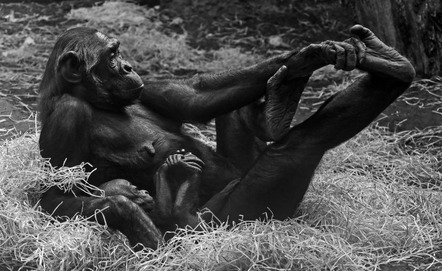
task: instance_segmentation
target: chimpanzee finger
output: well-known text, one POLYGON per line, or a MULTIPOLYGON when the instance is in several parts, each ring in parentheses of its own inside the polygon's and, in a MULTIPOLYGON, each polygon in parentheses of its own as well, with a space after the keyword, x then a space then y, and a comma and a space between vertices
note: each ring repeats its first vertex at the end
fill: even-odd
POLYGON ((192 170, 202 171, 202 166, 197 163, 191 162, 187 163, 186 162, 186 167, 189 168, 194 169, 192 170))
POLYGON ((336 51, 336 58, 335 69, 344 69, 346 66, 346 53, 345 49, 341 46, 335 43, 334 46, 334 47, 336 51))
POLYGON ((332 64, 336 63, 337 53, 336 54, 336 49, 334 48, 334 44, 335 42, 327 40, 321 43, 321 47, 323 55, 327 63, 332 64))
POLYGON ((339 42, 338 44, 345 49, 346 55, 346 63, 344 67, 341 69, 348 71, 352 70, 356 68, 357 60, 356 52, 355 47, 351 44, 344 42, 339 42))
POLYGON ((366 51, 366 46, 360 39, 352 37, 344 41, 345 42, 352 44, 355 47, 357 55, 357 63, 359 64, 365 59, 366 51))
POLYGON ((182 160, 186 162, 194 162, 202 165, 206 165, 205 164, 201 159, 196 156, 192 155, 193 156, 185 156, 182 160))
POLYGON ((169 156, 168 159, 170 159, 169 162, 170 160, 170 165, 174 165, 178 163, 185 158, 185 155, 180 153, 181 154, 174 154, 169 156))
POLYGON ((183 154, 185 157, 197 157, 191 152, 187 152, 183 154))
POLYGON ((172 157, 173 156, 168 156, 165 161, 164 164, 165 165, 169 165, 173 164, 172 157))
POLYGON ((201 168, 201 164, 198 163, 193 161, 190 161, 185 163, 187 167, 188 166, 193 167, 197 167, 201 168))
POLYGON ((165 164, 170 166, 171 165, 175 164, 176 162, 176 160, 177 154, 173 154, 175 155, 170 155, 166 158, 165 163, 165 164))
POLYGON ((192 161, 188 161, 184 162, 186 166, 190 165, 192 166, 196 166, 201 169, 204 167, 204 163, 200 163, 199 161, 191 160, 192 161))
POLYGON ((273 76, 268 79, 267 84, 267 89, 278 89, 281 85, 284 79, 286 78, 287 74, 287 67, 284 65, 280 67, 273 76))

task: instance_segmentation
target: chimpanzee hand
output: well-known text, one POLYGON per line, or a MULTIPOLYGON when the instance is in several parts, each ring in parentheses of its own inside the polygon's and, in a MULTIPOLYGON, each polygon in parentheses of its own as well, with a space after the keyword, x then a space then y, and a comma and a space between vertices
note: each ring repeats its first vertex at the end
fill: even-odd
POLYGON ((305 77, 309 76, 316 70, 327 65, 332 64, 339 69, 351 70, 355 68, 358 62, 359 52, 352 44, 346 42, 326 41, 319 44, 311 44, 303 48, 297 53, 292 55, 285 64, 288 68, 287 80, 290 81, 296 78, 305 77))
POLYGON ((287 67, 283 65, 267 82, 265 106, 264 109, 264 129, 269 139, 273 141, 277 141, 283 137, 289 132, 290 126, 297 109, 302 92, 308 80, 308 77, 303 77, 287 80, 288 71, 287 67))
MULTIPOLYGON (((110 196, 121 195, 126 197, 140 206, 144 211, 148 212, 152 210, 154 206, 154 201, 153 199, 146 190, 140 190, 138 189, 128 181, 124 179, 114 179, 99 186, 100 189, 104 191, 104 196, 110 196)), ((94 193, 98 195, 98 192, 94 193)))
POLYGON ((349 39, 343 42, 329 41, 329 40, 321 43, 323 52, 325 56, 328 60, 330 64, 334 64, 336 69, 340 69, 348 71, 355 69, 357 65, 364 56, 365 54, 365 45, 361 42, 354 39, 349 39))

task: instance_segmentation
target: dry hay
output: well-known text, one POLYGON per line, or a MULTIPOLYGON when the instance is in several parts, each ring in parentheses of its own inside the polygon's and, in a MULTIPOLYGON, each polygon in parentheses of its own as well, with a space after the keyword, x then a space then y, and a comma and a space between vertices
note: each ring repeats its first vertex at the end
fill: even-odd
MULTIPOLYGON (((37 135, 28 135, 4 142, 0 150, 1 159, 0 192, 0 234, 2 242, 0 249, 0 260, 4 267, 13 268, 23 267, 41 270, 57 269, 61 266, 68 270, 83 270, 89 268, 93 270, 167 270, 171 269, 190 270, 237 270, 241 269, 262 270, 373 270, 383 264, 401 262, 411 262, 423 268, 442 262, 436 255, 441 246, 442 231, 441 156, 435 156, 431 149, 435 149, 434 141, 428 141, 428 134, 441 135, 442 128, 398 134, 390 134, 371 127, 355 138, 328 153, 322 163, 299 211, 301 216, 298 220, 242 222, 230 229, 225 226, 214 228, 204 224, 205 232, 194 232, 190 229, 181 230, 174 239, 156 251, 132 252, 124 236, 107 228, 78 217, 64 222, 57 221, 41 211, 36 203, 41 192, 49 186, 56 185, 68 189, 74 186, 81 186, 88 175, 82 170, 82 166, 54 170, 38 154, 37 135), (429 148, 403 145, 411 139, 429 148)), ((206 141, 213 135, 213 130, 208 130, 206 141)), ((193 134, 199 128, 190 125, 193 134)), ((199 130, 203 136, 207 132, 199 130)))

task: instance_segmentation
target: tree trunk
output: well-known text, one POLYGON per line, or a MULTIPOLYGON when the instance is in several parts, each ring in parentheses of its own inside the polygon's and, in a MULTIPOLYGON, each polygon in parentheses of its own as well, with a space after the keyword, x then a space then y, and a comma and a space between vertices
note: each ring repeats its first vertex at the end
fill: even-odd
POLYGON ((418 74, 423 77, 430 77, 436 75, 442 75, 442 7, 441 0, 348 0, 343 2, 349 5, 354 12, 357 22, 369 28, 384 41, 389 45, 395 48, 410 59, 414 65, 418 74))

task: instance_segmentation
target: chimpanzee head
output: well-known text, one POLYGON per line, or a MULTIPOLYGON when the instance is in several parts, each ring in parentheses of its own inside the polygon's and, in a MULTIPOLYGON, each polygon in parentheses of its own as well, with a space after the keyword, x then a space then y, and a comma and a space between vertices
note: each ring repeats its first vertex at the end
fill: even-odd
POLYGON ((97 108, 107 110, 115 110, 132 103, 137 99, 143 87, 143 83, 139 75, 135 72, 130 64, 121 57, 119 47, 119 41, 95 30, 90 28, 81 27, 68 30, 59 37, 49 58, 47 65, 40 87, 41 99, 49 98, 62 95, 66 93, 84 100, 97 108))

